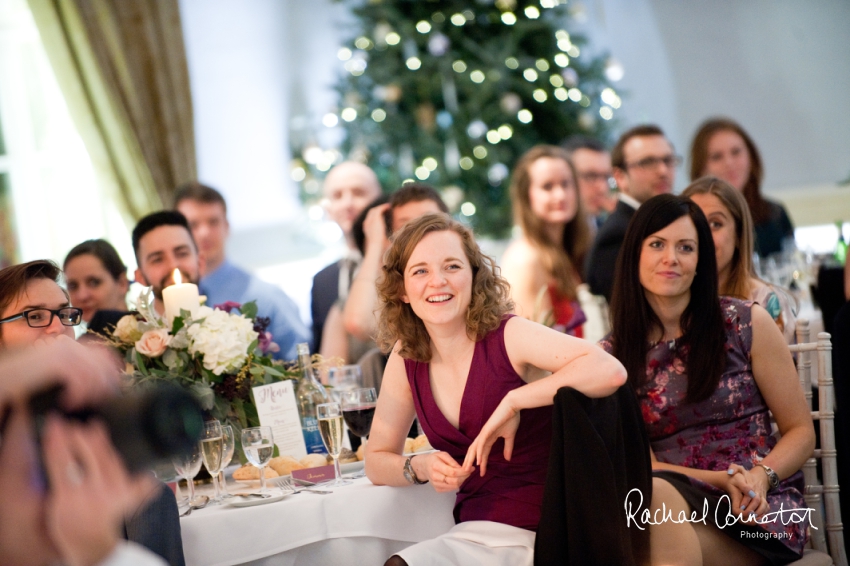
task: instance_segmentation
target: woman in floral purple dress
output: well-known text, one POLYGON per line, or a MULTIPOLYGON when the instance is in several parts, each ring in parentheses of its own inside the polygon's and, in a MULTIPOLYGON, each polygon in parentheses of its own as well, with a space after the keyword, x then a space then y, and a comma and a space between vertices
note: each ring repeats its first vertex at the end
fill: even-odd
POLYGON ((652 564, 785 564, 799 558, 805 545, 810 517, 801 493, 803 486, 800 468, 813 451, 814 429, 787 345, 767 311, 752 303, 718 296, 716 262, 710 228, 701 210, 690 199, 666 194, 644 202, 631 222, 619 258, 612 301, 613 333, 601 344, 623 363, 639 399, 652 446, 654 478, 650 511, 661 510, 649 524, 652 564), (774 415, 781 439, 771 436, 770 411, 774 415))

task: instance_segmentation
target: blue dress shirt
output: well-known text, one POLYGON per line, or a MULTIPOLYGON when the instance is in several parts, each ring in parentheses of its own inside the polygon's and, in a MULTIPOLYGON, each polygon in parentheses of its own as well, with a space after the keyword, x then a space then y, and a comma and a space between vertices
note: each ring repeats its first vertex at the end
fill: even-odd
POLYGON ((306 326, 300 318, 297 305, 283 290, 254 276, 226 260, 216 270, 203 277, 199 285, 200 292, 208 297, 206 303, 210 307, 230 301, 242 304, 254 300, 258 308, 258 316, 268 317, 272 320, 269 329, 273 337, 273 341, 280 347, 280 351, 274 354, 275 359, 293 360, 297 358, 296 344, 302 342, 310 342, 310 334, 306 326))

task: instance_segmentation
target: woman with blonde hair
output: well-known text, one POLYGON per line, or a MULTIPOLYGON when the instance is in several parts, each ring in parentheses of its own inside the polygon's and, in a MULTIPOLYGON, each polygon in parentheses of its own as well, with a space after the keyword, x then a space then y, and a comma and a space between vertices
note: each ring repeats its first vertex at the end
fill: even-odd
POLYGON ((708 220, 715 246, 718 274, 718 285, 720 294, 758 303, 770 314, 782 331, 788 343, 793 343, 795 337, 796 301, 789 293, 756 277, 753 265, 753 224, 747 203, 743 195, 728 183, 715 177, 702 177, 687 187, 681 195, 691 198, 702 210, 708 220))
POLYGON ((538 145, 526 152, 515 165, 510 188, 515 224, 521 231, 521 235, 511 243, 505 252, 501 263, 504 275, 511 285, 511 294, 519 315, 582 338, 582 325, 587 320, 578 302, 577 286, 581 283, 578 270, 589 247, 589 231, 578 192, 574 170, 565 150, 556 146, 538 145))
POLYGON ((391 241, 377 289, 382 306, 377 334, 380 347, 391 350, 366 451, 366 474, 375 485, 400 486, 429 483, 439 492, 458 490, 454 512, 456 526, 445 535, 405 549, 388 560, 387 565, 454 563, 447 557, 466 555, 466 563, 518 565, 532 563, 535 533, 539 522, 551 439, 551 406, 557 390, 568 386, 591 398, 612 395, 626 380, 624 369, 615 359, 594 345, 508 313, 512 307, 507 284, 490 258, 482 254, 469 229, 444 214, 430 214, 408 223, 391 241), (435 452, 407 457, 402 454, 405 437, 416 416, 435 452), (531 366, 551 373, 532 382, 528 377, 531 366))

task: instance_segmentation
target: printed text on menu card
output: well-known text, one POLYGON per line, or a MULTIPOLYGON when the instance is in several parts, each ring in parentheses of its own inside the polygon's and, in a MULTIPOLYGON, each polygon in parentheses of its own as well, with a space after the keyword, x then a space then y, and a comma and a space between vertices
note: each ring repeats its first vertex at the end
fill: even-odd
POLYGON ((294 390, 294 381, 286 380, 268 385, 255 387, 252 388, 259 418, 261 425, 272 427, 273 431, 274 441, 278 448, 280 455, 289 455, 298 460, 306 455, 306 446, 301 428, 294 390))

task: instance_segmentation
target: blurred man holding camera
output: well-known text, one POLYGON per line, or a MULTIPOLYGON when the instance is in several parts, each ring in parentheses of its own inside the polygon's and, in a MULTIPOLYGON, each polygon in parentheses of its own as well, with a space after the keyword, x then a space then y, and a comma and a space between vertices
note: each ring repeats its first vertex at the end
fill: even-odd
MULTIPOLYGON (((151 536, 150 521, 165 522, 162 528, 171 528, 169 504, 173 506, 179 557, 173 552, 167 558, 173 564, 183 564, 175 499, 169 490, 170 503, 150 476, 129 476, 102 423, 72 423, 54 414, 48 414, 37 439, 36 427, 27 404, 33 394, 51 385, 64 385, 58 406, 65 412, 101 402, 118 392, 116 361, 104 348, 83 346, 73 341, 73 327, 81 321, 81 311, 71 306, 66 292, 58 285, 60 270, 53 262, 41 260, 0 270, 0 510, 0 565, 44 565, 60 563, 76 566, 163 565, 163 560, 139 546, 120 542, 123 523, 130 532, 135 521, 144 523, 141 529, 151 536), (153 505, 166 505, 166 513, 153 505)), ((174 542, 156 535, 155 546, 167 547, 174 542)))

